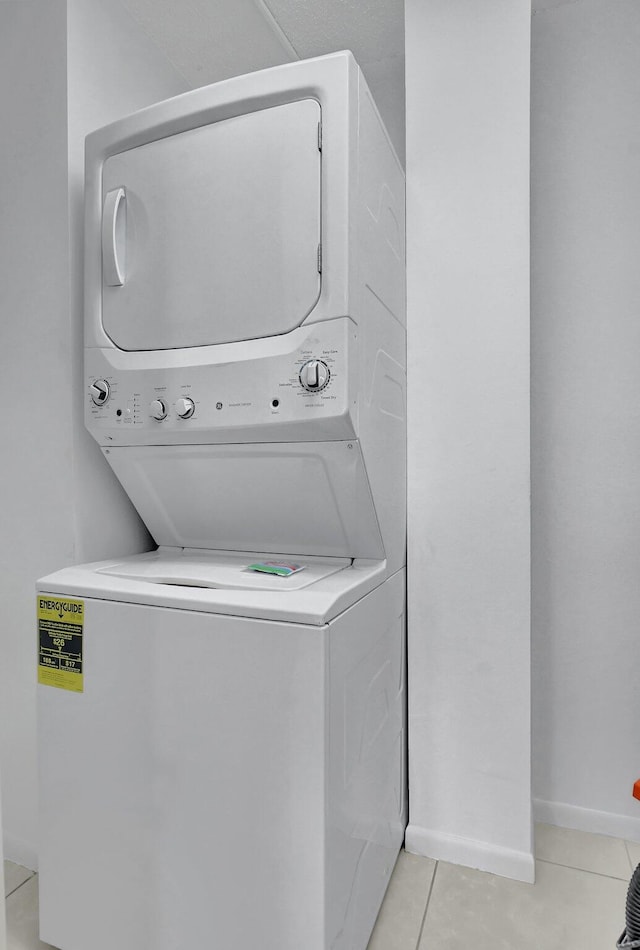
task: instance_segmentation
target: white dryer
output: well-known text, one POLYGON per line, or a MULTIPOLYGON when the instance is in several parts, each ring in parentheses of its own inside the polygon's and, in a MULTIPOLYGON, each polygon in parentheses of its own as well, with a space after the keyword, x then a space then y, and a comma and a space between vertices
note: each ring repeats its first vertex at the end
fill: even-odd
POLYGON ((39 581, 40 874, 42 939, 65 950, 169 950, 196 947, 273 950, 365 950, 402 839, 406 820, 404 607, 405 473, 404 177, 361 73, 349 52, 233 78, 151 107, 91 135, 86 142, 85 422, 159 546, 155 552, 64 570, 39 581), (260 573, 255 564, 291 560, 304 569, 288 576, 260 573))

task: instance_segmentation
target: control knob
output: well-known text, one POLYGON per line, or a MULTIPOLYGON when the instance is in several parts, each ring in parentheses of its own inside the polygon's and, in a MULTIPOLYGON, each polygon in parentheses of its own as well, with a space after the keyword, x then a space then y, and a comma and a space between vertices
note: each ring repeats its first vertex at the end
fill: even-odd
POLYGON ((195 413, 195 403, 190 397, 180 397, 176 403, 176 411, 179 418, 184 419, 190 418, 195 413))
POLYGON ((165 419, 167 415, 167 411, 165 403, 160 399, 154 399, 150 404, 150 413, 152 417, 158 421, 165 419))
POLYGON ((108 382, 103 379, 97 379, 89 386, 89 392, 93 403, 97 406, 103 406, 108 401, 110 393, 110 387, 108 382))
POLYGON ((308 360, 302 367, 299 376, 301 384, 306 391, 313 392, 317 392, 325 388, 329 381, 330 377, 330 371, 326 363, 317 359, 308 360))

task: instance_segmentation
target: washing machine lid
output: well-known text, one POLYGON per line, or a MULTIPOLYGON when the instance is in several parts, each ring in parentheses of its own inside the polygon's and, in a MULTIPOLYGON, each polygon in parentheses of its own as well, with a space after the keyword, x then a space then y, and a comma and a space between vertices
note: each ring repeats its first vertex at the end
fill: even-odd
POLYGON ((108 157, 102 168, 102 324, 115 346, 130 351, 172 349, 225 343, 283 334, 299 326, 314 307, 320 294, 321 166, 318 132, 322 112, 316 99, 305 99, 219 121, 153 141, 108 157))
MULTIPOLYGON (((161 548, 150 553, 66 568, 38 580, 38 592, 73 598, 85 598, 154 607, 169 608, 319 626, 324 625, 353 605, 382 582, 386 575, 386 561, 315 557, 292 558, 305 569, 288 577, 255 574, 247 571, 249 565, 260 560, 275 560, 274 555, 261 552, 246 553, 161 548)), ((277 560, 291 560, 285 555, 278 555, 277 560)))
POLYGON ((346 558, 291 558, 255 555, 226 554, 186 549, 177 554, 174 549, 161 549, 134 559, 129 559, 98 569, 97 573, 165 586, 234 591, 263 591, 285 595, 289 592, 302 590, 351 565, 351 560, 346 558), (262 571, 251 569, 255 565, 263 565, 268 568, 278 565, 296 567, 296 572, 284 577, 270 570, 262 571))

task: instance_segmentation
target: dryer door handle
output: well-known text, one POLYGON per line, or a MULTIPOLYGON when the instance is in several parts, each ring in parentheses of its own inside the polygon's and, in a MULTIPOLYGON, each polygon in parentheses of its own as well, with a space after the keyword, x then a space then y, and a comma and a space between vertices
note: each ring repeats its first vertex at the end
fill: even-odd
POLYGON ((102 252, 103 282, 109 286, 122 286, 125 281, 126 212, 126 196, 124 188, 120 187, 108 192, 104 201, 102 223, 102 252))

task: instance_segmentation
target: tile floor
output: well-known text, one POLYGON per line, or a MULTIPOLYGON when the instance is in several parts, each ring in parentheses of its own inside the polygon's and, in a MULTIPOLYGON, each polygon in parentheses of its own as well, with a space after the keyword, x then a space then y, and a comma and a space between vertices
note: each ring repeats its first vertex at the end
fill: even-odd
MULTIPOLYGON (((547 950, 613 950, 624 925, 624 909, 628 880, 640 857, 640 844, 543 825, 536 826, 537 883, 533 886, 401 852, 369 946, 369 950, 547 950)), ((47 950, 48 946, 37 938, 38 875, 5 861, 5 880, 8 938, 7 950, 47 950)))

